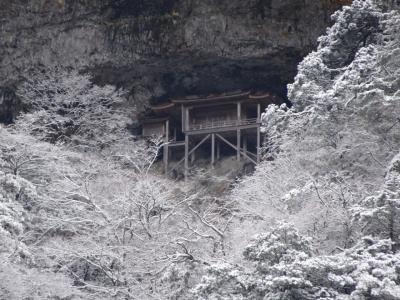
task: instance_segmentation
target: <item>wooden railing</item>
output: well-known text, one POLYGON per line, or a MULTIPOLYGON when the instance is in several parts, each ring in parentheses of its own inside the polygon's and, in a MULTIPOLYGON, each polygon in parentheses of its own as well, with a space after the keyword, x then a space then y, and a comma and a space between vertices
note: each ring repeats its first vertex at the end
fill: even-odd
POLYGON ((257 124, 258 120, 257 118, 250 118, 252 119, 232 120, 210 120, 199 123, 195 123, 189 124, 189 131, 205 130, 209 129, 218 128, 231 127, 240 126, 244 126, 248 125, 257 124))

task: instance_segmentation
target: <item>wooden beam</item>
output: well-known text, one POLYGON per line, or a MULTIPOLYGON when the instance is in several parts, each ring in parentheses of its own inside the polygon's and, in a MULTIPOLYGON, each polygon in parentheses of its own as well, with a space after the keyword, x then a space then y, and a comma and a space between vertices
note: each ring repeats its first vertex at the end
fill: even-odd
POLYGON ((218 141, 216 141, 217 145, 217 160, 221 159, 220 158, 220 142, 218 141))
POLYGON ((205 129, 193 131, 187 131, 186 133, 190 135, 199 135, 215 133, 222 132, 232 132, 237 131, 238 128, 242 129, 240 130, 249 129, 256 129, 259 124, 255 123, 256 124, 246 125, 236 126, 217 128, 205 129))
POLYGON ((195 152, 192 152, 190 156, 190 160, 192 166, 193 165, 195 161, 195 152))
POLYGON ((172 142, 172 143, 170 142, 168 146, 169 146, 169 148, 173 147, 177 147, 184 146, 185 144, 185 142, 183 141, 181 142, 172 142))
MULTIPOLYGON (((188 157, 204 143, 210 136, 211 135, 208 135, 200 141, 194 148, 187 152, 187 157, 188 157)), ((189 138, 189 136, 185 134, 185 155, 183 159, 182 159, 172 167, 170 171, 171 171, 177 168, 181 163, 185 161, 185 166, 186 164, 186 136, 189 138)))
POLYGON ((168 146, 169 140, 169 120, 166 120, 165 125, 165 133, 164 150, 164 167, 165 173, 167 176, 168 172, 169 148, 169 144, 168 146))
POLYGON ((241 156, 240 158, 240 156, 241 152, 240 154, 241 142, 241 133, 240 129, 237 129, 237 149, 236 147, 237 153, 237 160, 238 164, 240 161, 241 156))
MULTIPOLYGON (((219 134, 216 134, 216 136, 227 144, 234 149, 237 150, 237 147, 224 138, 219 134)), ((257 164, 257 162, 250 157, 245 153, 244 153, 240 150, 238 150, 242 152, 243 156, 244 156, 249 159, 249 160, 255 164, 257 164)))
MULTIPOLYGON (((237 160, 238 164, 240 161, 240 157, 241 139, 241 132, 239 128, 237 130, 237 160)), ((238 125, 240 124, 241 116, 241 102, 238 102, 237 105, 237 115, 238 125)))
POLYGON ((181 163, 185 161, 185 158, 182 159, 172 167, 169 171, 170 172, 171 172, 177 168, 181 163))
POLYGON ((181 108, 182 121, 181 119, 182 132, 184 132, 186 128, 185 127, 185 109, 182 103, 181 108))
POLYGON ((251 155, 254 159, 257 159, 257 155, 249 151, 246 152, 247 155, 251 155))
POLYGON ((189 131, 190 121, 189 108, 186 108, 185 119, 185 124, 186 122, 185 129, 187 131, 189 131))
POLYGON ((212 134, 211 137, 211 164, 212 168, 214 168, 215 162, 215 134, 212 134))
POLYGON ((165 133, 166 141, 169 142, 169 120, 166 120, 165 129, 165 133))
POLYGON ((209 134, 203 138, 191 151, 190 149, 189 155, 199 148, 210 136, 210 134, 209 134))
POLYGON ((260 141, 260 126, 258 126, 257 129, 257 164, 260 162, 261 152, 260 146, 261 148, 260 141))
POLYGON ((186 182, 188 178, 189 164, 188 160, 189 152, 189 137, 186 133, 185 135, 185 149, 184 162, 185 160, 184 169, 184 176, 186 182))

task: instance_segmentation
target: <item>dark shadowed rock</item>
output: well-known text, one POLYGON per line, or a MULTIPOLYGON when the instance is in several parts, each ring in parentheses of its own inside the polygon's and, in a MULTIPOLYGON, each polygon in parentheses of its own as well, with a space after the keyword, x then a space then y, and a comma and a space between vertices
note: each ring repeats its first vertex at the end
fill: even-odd
POLYGON ((16 95, 14 89, 15 91, 15 87, 0 87, 0 123, 3 123, 8 124, 12 123, 14 119, 18 113, 22 108, 22 104, 20 100, 16 95))
POLYGON ((29 67, 40 67, 64 66, 87 70, 93 73, 97 83, 112 83, 125 88, 129 91, 131 101, 146 103, 152 98, 156 101, 191 94, 204 94, 242 89, 267 89, 282 96, 286 96, 286 84, 294 78, 297 64, 316 44, 317 39, 329 24, 331 13, 349 1, 327 0, 158 0, 151 1, 127 0, 94 0, 88 1, 66 0, 43 1, 33 0, 28 2, 23 0, 9 1, 1 0, 0 5, 1 38, 0 43, 0 86, 7 80, 15 79, 29 67))

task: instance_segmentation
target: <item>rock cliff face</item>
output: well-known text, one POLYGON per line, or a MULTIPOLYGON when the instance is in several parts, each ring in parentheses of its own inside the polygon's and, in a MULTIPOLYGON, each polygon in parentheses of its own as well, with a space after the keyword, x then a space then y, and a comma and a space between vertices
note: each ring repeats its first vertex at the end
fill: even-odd
MULTIPOLYGON (((330 23, 330 15, 342 5, 351 2, 346 0, 164 0, 145 1, 141 0, 20 0, 12 1, 0 0, 1 39, 0 44, 0 86, 9 87, 19 81, 27 68, 57 66, 77 68, 93 72, 98 83, 112 83, 126 88, 130 93, 130 101, 146 103, 151 98, 160 101, 169 97, 191 94, 205 94, 240 89, 267 89, 283 96, 286 94, 286 85, 294 76, 297 64, 316 44, 318 38, 330 23)), ((0 103, 2 112, 13 101, 0 103)), ((9 115, 0 119, 10 119, 9 115)))

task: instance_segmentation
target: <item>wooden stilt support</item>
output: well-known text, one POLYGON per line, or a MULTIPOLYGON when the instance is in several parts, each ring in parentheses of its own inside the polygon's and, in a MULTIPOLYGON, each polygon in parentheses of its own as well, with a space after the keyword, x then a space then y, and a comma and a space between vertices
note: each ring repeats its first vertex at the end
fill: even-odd
POLYGON ((261 140, 260 135, 261 117, 261 105, 259 102, 257 105, 257 120, 259 124, 257 127, 257 163, 259 163, 261 158, 261 140))
POLYGON ((186 182, 188 178, 189 166, 189 147, 189 135, 187 134, 185 134, 185 154, 184 159, 185 163, 184 164, 184 174, 185 180, 186 182))
POLYGON ((247 137, 246 133, 244 134, 243 135, 243 150, 246 154, 247 152, 247 147, 248 149, 247 144, 247 137))
POLYGON ((260 161, 261 153, 260 136, 260 126, 258 126, 257 129, 257 165, 260 161))
POLYGON ((186 107, 185 120, 186 127, 185 125, 185 128, 187 132, 189 130, 190 122, 189 108, 186 107))
POLYGON ((217 158, 217 162, 220 158, 220 142, 218 141, 216 141, 217 151, 217 156, 216 154, 217 158))
POLYGON ((190 156, 190 161, 191 165, 193 165, 195 161, 195 151, 193 151, 190 156))
POLYGON ((186 179, 188 174, 189 168, 189 156, 203 144, 210 136, 210 134, 209 134, 200 141, 194 148, 189 151, 189 136, 187 133, 185 136, 185 154, 183 159, 182 159, 171 168, 170 171, 175 170, 182 162, 186 162, 184 163, 185 167, 185 177, 186 179))
POLYGON ((190 149, 189 155, 191 154, 201 146, 210 136, 210 134, 209 134, 203 138, 191 151, 190 149))
POLYGON ((211 164, 212 168, 214 168, 215 162, 215 134, 211 134, 211 164))
MULTIPOLYGON (((217 137, 231 147, 236 150, 237 150, 237 147, 219 134, 216 134, 217 137)), ((255 164, 256 164, 258 163, 254 160, 248 155, 239 149, 239 150, 242 154, 243 156, 247 158, 252 162, 255 164)))
POLYGON ((181 106, 182 122, 181 120, 182 124, 182 130, 183 132, 186 131, 186 110, 184 106, 183 107, 183 103, 181 106))
MULTIPOLYGON (((237 130, 237 158, 238 164, 240 161, 240 157, 241 139, 241 132, 239 128, 237 130)), ((237 104, 237 118, 238 122, 237 125, 239 126, 241 119, 241 104, 239 101, 237 104)))
POLYGON ((169 120, 166 120, 165 127, 165 131, 164 148, 164 152, 163 156, 164 160, 164 169, 166 176, 168 173, 169 155, 169 144, 168 146, 169 140, 169 120))
POLYGON ((236 148, 237 152, 237 160, 239 164, 240 162, 241 156, 240 156, 241 140, 241 133, 240 129, 237 129, 237 144, 236 148))
MULTIPOLYGON (((210 137, 210 134, 208 135, 192 149, 188 152, 188 157, 198 148, 210 137)), ((186 157, 185 155, 183 159, 182 159, 171 168, 170 171, 171 171, 177 168, 181 163, 185 161, 185 157, 186 157)))

